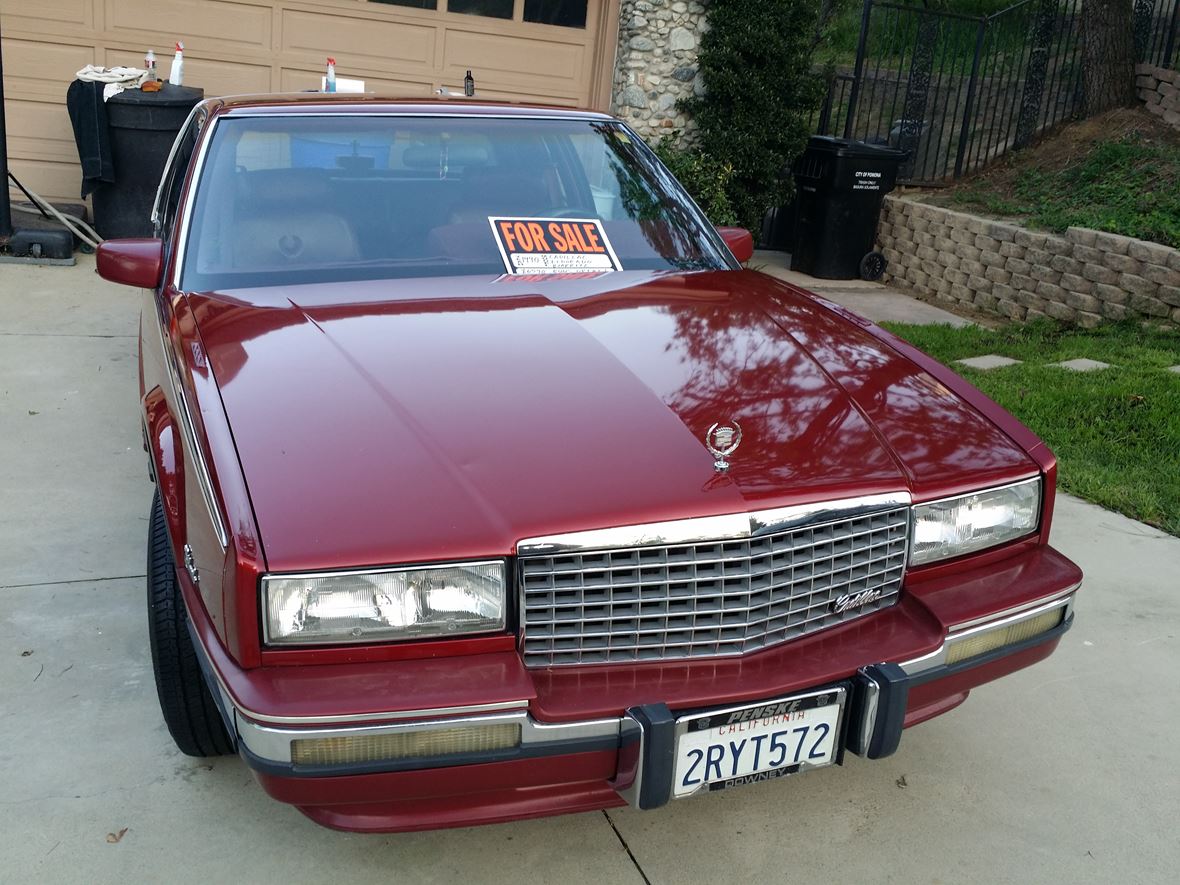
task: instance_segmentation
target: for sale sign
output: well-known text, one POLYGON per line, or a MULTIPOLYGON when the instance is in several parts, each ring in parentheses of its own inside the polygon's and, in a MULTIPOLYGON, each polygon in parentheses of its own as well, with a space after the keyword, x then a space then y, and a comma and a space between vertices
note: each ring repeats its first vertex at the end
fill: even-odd
POLYGON ((597 219, 579 218, 489 217, 491 228, 508 274, 538 274, 558 272, 601 272, 622 270, 621 265, 610 243, 601 221, 597 219))

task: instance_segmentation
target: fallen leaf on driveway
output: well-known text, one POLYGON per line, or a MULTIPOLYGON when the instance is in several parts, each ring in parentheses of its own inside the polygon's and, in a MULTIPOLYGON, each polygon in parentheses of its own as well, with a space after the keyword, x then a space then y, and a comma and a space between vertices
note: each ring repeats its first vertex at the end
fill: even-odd
POLYGON ((30 656, 34 653, 33 650, 25 650, 20 653, 20 657, 26 657, 30 656))
POLYGON ((106 836, 106 841, 112 844, 119 843, 127 832, 129 828, 125 827, 116 832, 108 833, 106 836))

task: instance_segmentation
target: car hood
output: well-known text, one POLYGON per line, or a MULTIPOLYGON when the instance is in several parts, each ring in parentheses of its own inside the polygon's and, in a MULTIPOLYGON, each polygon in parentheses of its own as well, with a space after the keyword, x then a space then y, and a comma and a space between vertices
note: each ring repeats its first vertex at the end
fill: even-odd
POLYGON ((271 571, 508 555, 521 539, 547 534, 806 503, 906 489, 919 498, 1001 481, 1036 470, 1026 454, 971 406, 866 330, 864 322, 763 274, 745 271, 663 274, 617 273, 582 279, 445 278, 310 285, 189 295, 209 365, 219 385, 271 571), (713 423, 739 423, 743 435, 727 472, 718 472, 704 439, 713 423))

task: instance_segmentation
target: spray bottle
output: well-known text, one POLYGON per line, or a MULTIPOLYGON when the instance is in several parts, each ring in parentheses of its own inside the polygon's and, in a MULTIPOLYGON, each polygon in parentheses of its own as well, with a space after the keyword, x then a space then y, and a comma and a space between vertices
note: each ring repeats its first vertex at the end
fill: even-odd
POLYGON ((336 93, 335 59, 332 57, 328 57, 327 62, 325 86, 325 91, 329 93, 336 93))
POLYGON ((175 45, 175 55, 171 67, 168 81, 171 85, 178 86, 183 85, 183 69, 184 63, 183 54, 184 44, 178 41, 175 45))

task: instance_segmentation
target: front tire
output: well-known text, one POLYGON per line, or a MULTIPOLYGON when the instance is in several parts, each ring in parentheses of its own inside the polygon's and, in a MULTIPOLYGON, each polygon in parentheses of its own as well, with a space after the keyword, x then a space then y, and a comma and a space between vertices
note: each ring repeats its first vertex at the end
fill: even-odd
POLYGON ((154 496, 150 517, 147 553, 147 592, 149 636, 156 687, 163 718, 176 745, 186 755, 200 757, 233 754, 234 748, 212 695, 203 677, 187 623, 187 613, 178 583, 176 567, 158 489, 154 496))

